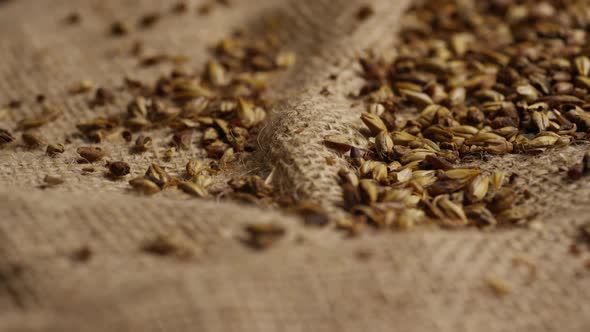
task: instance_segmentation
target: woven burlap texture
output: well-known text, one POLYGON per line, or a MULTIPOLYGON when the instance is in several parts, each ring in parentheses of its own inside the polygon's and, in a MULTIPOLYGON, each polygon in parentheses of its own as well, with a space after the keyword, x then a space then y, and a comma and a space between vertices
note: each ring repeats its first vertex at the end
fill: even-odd
MULTIPOLYGON (((193 200, 173 190, 145 198, 129 192, 127 182, 106 180, 101 171, 84 176, 75 160, 75 143, 60 158, 48 158, 42 152, 15 148, 0 150, 0 331, 491 331, 587 331, 590 326, 590 271, 583 265, 589 254, 575 256, 567 253, 580 225, 590 219, 590 183, 586 179, 573 183, 565 180, 562 170, 581 156, 584 147, 566 147, 535 156, 514 155, 487 159, 481 166, 487 169, 502 169, 519 174, 517 184, 529 188, 528 206, 537 212, 537 228, 515 228, 496 231, 419 229, 410 232, 369 234, 350 240, 329 229, 308 229, 283 213, 225 202, 193 200), (280 222, 288 228, 288 237, 266 252, 252 252, 238 241, 244 222, 280 222), (168 233, 178 234, 197 255, 189 261, 149 256, 139 249, 144 240, 168 233), (73 263, 68 255, 86 245, 95 253, 88 263, 73 263), (511 293, 500 298, 487 285, 488 278, 500 279, 511 287, 511 293), (66 184, 45 190, 38 188, 46 174, 66 177, 66 184), (373 252, 369 260, 358 260, 358 252, 373 252)), ((268 17, 280 22, 280 31, 299 58, 296 67, 279 77, 272 90, 277 102, 259 140, 259 151, 234 172, 265 175, 275 167, 275 184, 281 191, 321 202, 337 219, 340 193, 335 174, 346 163, 321 143, 328 134, 344 134, 357 144, 365 144, 356 129, 361 108, 346 97, 361 86, 355 56, 365 50, 391 47, 407 0, 371 1, 378 14, 360 23, 355 15, 364 0, 235 0, 232 7, 217 6, 209 16, 197 16, 194 10, 179 16, 167 15, 154 30, 134 32, 133 37, 114 39, 107 36, 108 24, 116 19, 136 19, 142 14, 157 10, 168 11, 172 2, 152 0, 41 1, 18 0, 0 3, 0 103, 20 98, 24 103, 21 109, 11 111, 0 125, 12 129, 22 117, 40 112, 34 96, 46 94, 48 104, 64 109, 65 116, 40 130, 47 141, 60 141, 75 128, 76 122, 120 111, 128 100, 122 97, 106 109, 89 110, 86 96, 69 96, 68 89, 82 78, 110 87, 120 86, 125 75, 152 82, 171 67, 139 68, 135 60, 123 54, 137 38, 145 41, 148 51, 189 55, 188 68, 199 68, 208 58, 208 47, 238 26, 256 32, 268 17), (69 27, 59 21, 74 9, 84 17, 80 27, 69 27), (336 164, 328 166, 325 158, 335 158, 336 164)), ((127 160, 137 176, 154 160, 179 173, 188 159, 203 157, 202 150, 187 151, 167 163, 158 158, 157 150, 141 155, 128 155, 126 146, 117 142, 104 144, 110 158, 127 160)), ((155 142, 164 145, 165 133, 154 133, 155 142)))

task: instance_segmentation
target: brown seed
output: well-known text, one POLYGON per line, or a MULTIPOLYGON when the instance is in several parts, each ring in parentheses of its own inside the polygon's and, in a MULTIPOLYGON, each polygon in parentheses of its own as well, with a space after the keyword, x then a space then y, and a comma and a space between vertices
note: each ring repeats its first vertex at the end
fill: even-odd
POLYGON ((357 12, 356 17, 359 21, 363 21, 369 18, 375 14, 375 10, 369 5, 363 5, 357 12))
POLYGON ((480 131, 475 135, 468 139, 465 143, 469 145, 473 145, 484 146, 488 143, 491 142, 506 140, 503 137, 497 134, 490 132, 486 132, 480 131))
POLYGON ((44 183, 48 186, 54 186, 59 185, 64 183, 65 181, 63 178, 54 176, 46 175, 44 178, 44 183))
POLYGON ((142 130, 148 128, 152 126, 152 122, 146 118, 144 117, 138 116, 134 116, 127 119, 125 119, 124 126, 128 128, 135 131, 142 130))
POLYGON ((119 125, 117 120, 113 119, 99 117, 90 121, 77 124, 76 126, 78 130, 88 136, 94 132, 102 130, 111 130, 119 125))
POLYGON ((210 60, 207 65, 207 76, 210 82, 215 86, 223 86, 227 84, 227 79, 226 72, 223 66, 219 62, 212 60, 210 60))
POLYGON ((267 197, 272 194, 273 186, 260 178, 259 176, 238 176, 232 178, 228 183, 231 188, 237 192, 253 194, 260 198, 267 197))
POLYGON ((165 187, 170 183, 171 179, 167 172, 161 167, 155 164, 151 164, 145 174, 145 178, 156 184, 161 188, 165 187))
POLYGON ((554 84, 552 88, 553 93, 558 94, 568 94, 572 93, 574 89, 574 85, 568 82, 559 82, 555 84, 554 84))
POLYGON ((583 101, 579 98, 575 96, 571 95, 551 95, 553 96, 548 96, 542 97, 537 100, 537 102, 545 102, 552 108, 556 108, 558 107, 562 104, 566 104, 579 105, 583 104, 583 101))
POLYGON ((244 127, 248 128, 252 127, 261 121, 256 113, 256 109, 253 103, 244 100, 241 97, 238 101, 238 116, 241 122, 244 127))
POLYGON ((469 47, 469 45, 473 43, 474 41, 474 37, 472 34, 468 33, 457 33, 452 35, 451 41, 451 45, 453 49, 453 50, 458 56, 462 56, 463 55, 468 51, 469 47))
POLYGON ((532 102, 536 101, 539 97, 539 92, 531 85, 527 84, 525 85, 521 85, 516 88, 516 92, 521 96, 528 102, 532 102))
POLYGON ((249 236, 245 241, 246 244, 255 249, 260 249, 258 250, 266 249, 275 244, 280 239, 285 236, 286 232, 283 226, 277 224, 271 223, 264 224, 249 224, 245 226, 245 230, 249 236))
POLYGON ((590 129, 590 114, 586 113, 583 109, 579 108, 576 108, 569 110, 565 115, 568 119, 575 123, 580 129, 585 130, 590 129))
POLYGON ((193 257, 194 253, 187 243, 181 241, 181 239, 176 236, 166 235, 159 235, 154 238, 147 241, 141 246, 141 250, 146 253, 159 256, 174 256, 180 259, 187 259, 193 257))
POLYGON ((500 296, 504 296, 509 294, 512 292, 512 288, 507 282, 502 279, 495 277, 491 277, 487 279, 487 283, 490 288, 496 295, 500 296))
POLYGON ((434 183, 428 187, 428 191, 431 195, 435 196, 445 194, 450 194, 459 191, 465 187, 466 183, 465 181, 449 179, 445 179, 441 180, 438 180, 434 183))
POLYGON ((498 102, 500 101, 504 101, 505 97, 504 95, 496 91, 489 89, 483 89, 475 92, 474 96, 483 101, 494 101, 498 102))
POLYGON ((502 66, 506 66, 510 60, 510 58, 502 53, 501 52, 488 49, 486 49, 479 52, 483 55, 493 61, 502 66))
POLYGON ((527 207, 523 206, 514 206, 509 209, 502 211, 496 215, 497 219, 500 224, 507 224, 507 225, 520 223, 523 220, 530 218, 532 215, 531 211, 527 207))
POLYGON ((344 135, 329 135, 331 136, 326 136, 324 139, 324 143, 327 147, 335 150, 342 153, 345 153, 351 150, 353 146, 352 145, 348 137, 344 135))
POLYGON ((110 33, 114 36, 120 37, 121 36, 127 35, 131 30, 131 29, 128 23, 123 21, 117 21, 113 23, 112 22, 110 29, 110 33))
POLYGON ((505 181, 505 173, 500 171, 497 171, 493 173, 490 179, 490 182, 494 190, 496 190, 500 189, 503 185, 505 181))
POLYGON ((444 174, 444 178, 462 181, 469 181, 477 176, 481 174, 481 170, 473 168, 459 168, 455 169, 447 170, 444 174))
POLYGON ((204 161, 200 160, 192 160, 187 163, 185 168, 187 173, 189 177, 193 178, 201 174, 201 172, 205 170, 207 168, 207 164, 204 161))
POLYGON ((80 23, 82 19, 81 20, 81 15, 77 12, 73 12, 69 14, 64 18, 64 22, 69 25, 76 25, 80 23))
POLYGON ((4 120, 9 114, 10 112, 8 108, 4 108, 0 107, 0 121, 4 120))
POLYGON ((296 54, 293 52, 280 52, 276 57, 275 63, 278 68, 289 68, 294 66, 296 62, 296 54))
POLYGON ((435 125, 429 127, 425 130, 423 132, 424 137, 428 138, 436 142, 452 142, 454 137, 452 131, 448 129, 441 126, 435 125))
POLYGON ((346 169, 340 169, 338 173, 338 175, 343 183, 347 183, 351 184, 355 187, 358 186, 359 180, 357 175, 353 172, 346 169))
POLYGON ((583 159, 578 162, 574 164, 569 168, 568 173, 569 178, 575 180, 579 179, 590 170, 590 150, 584 154, 583 159))
POLYGON ((432 205, 433 212, 441 221, 443 225, 452 227, 463 226, 468 224, 468 220, 462 206, 450 200, 448 195, 440 195, 433 200, 432 205))
POLYGON ((590 171, 590 150, 589 150, 587 151, 586 151, 582 159, 582 163, 584 164, 584 168, 586 171, 590 171))
POLYGON ((319 205, 313 202, 309 201, 305 201, 300 203, 292 209, 292 212, 302 217, 306 225, 313 226, 317 226, 321 227, 326 226, 329 222, 329 218, 324 209, 319 205))
POLYGON ((133 138, 131 131, 125 130, 121 133, 121 137, 127 142, 131 142, 133 138))
POLYGON ((490 124, 492 128, 496 129, 506 127, 514 127, 516 124, 513 118, 512 118, 508 116, 500 116, 496 118, 490 123, 490 124))
POLYGON ((147 56, 141 58, 139 64, 143 67, 149 67, 159 65, 171 60, 170 56, 166 54, 157 54, 153 55, 147 56))
POLYGON ((183 130, 185 131, 175 132, 172 138, 173 142, 178 148, 183 150, 187 150, 191 147, 193 131, 191 130, 183 130))
POLYGON ((88 246, 84 246, 80 248, 71 253, 70 257, 72 261, 80 263, 89 261, 93 255, 93 251, 88 246))
POLYGON ((103 106, 105 105, 114 103, 115 99, 115 95, 112 91, 108 89, 103 87, 100 87, 96 90, 94 98, 91 102, 91 106, 103 106))
POLYGON ((517 198, 517 194, 512 189, 508 188, 500 188, 495 194, 493 199, 489 207, 492 212, 499 213, 507 210, 511 208, 515 203, 517 198))
POLYGON ((451 90, 448 96, 449 101, 451 105, 459 105, 463 103, 465 101, 466 97, 466 92, 465 88, 461 87, 459 87, 452 90, 451 90))
POLYGON ((26 130, 30 129, 37 128, 53 121, 59 118, 63 113, 61 110, 54 108, 48 107, 44 107, 42 112, 40 115, 26 118, 22 120, 18 123, 18 128, 21 130, 26 130))
POLYGON ((371 114, 373 114, 379 117, 386 111, 385 107, 382 104, 378 103, 372 103, 367 106, 367 112, 371 114))
POLYGON ((53 157, 59 154, 61 154, 65 152, 65 148, 63 144, 51 144, 47 146, 46 153, 48 156, 52 156, 53 157))
POLYGON ((86 161, 92 163, 100 160, 107 154, 99 147, 81 147, 77 149, 77 153, 86 161))
POLYGON ((475 107, 470 107, 467 114, 467 119, 469 123, 476 124, 482 123, 484 121, 485 117, 484 113, 479 109, 475 107))
POLYGON ((172 95, 173 99, 181 101, 190 100, 195 99, 201 97, 213 97, 214 93, 210 90, 199 83, 195 81, 186 79, 179 79, 174 81, 171 87, 172 89, 172 95))
POLYGON ((258 70, 264 71, 268 71, 273 69, 275 68, 275 64, 273 60, 265 56, 259 55, 253 57, 249 59, 252 66, 253 66, 258 70))
POLYGON ((375 148, 378 154, 382 156, 383 158, 387 158, 393 151, 394 143, 391 137, 387 131, 383 131, 377 135, 375 139, 375 148))
POLYGON ((150 13, 141 17, 138 23, 138 25, 142 28, 149 28, 153 26, 160 20, 161 16, 159 13, 150 13))
MULTIPOLYGON (((590 77, 582 76, 578 76, 575 80, 576 85, 584 89, 590 89, 590 77)), ((574 92, 575 94, 575 91, 574 92)))
POLYGON ((350 209, 357 205, 361 203, 362 200, 359 192, 356 186, 350 183, 346 183, 342 185, 343 196, 343 200, 345 205, 345 208, 350 209))
POLYGON ((356 161, 363 161, 360 163, 364 162, 363 157, 364 151, 361 149, 357 147, 352 147, 350 151, 350 157, 356 161))
POLYGON ((545 113, 534 111, 532 114, 532 118, 539 132, 545 131, 548 128, 549 124, 549 119, 546 113, 545 113))
MULTIPOLYGON (((509 140, 515 137, 519 134, 519 129, 515 127, 509 126, 505 127, 503 127, 495 130, 494 133, 495 133, 503 137, 508 140, 509 140)), ((552 124, 550 123, 549 122, 548 126, 552 124)))
POLYGON ((369 129, 373 135, 374 136, 378 135, 379 133, 383 131, 387 131, 387 128, 385 124, 382 119, 377 116, 378 115, 368 113, 364 113, 361 115, 361 119, 363 122, 369 129))
POLYGON ((484 199, 488 191, 489 183, 489 177, 480 175, 473 179, 470 183, 467 189, 467 196, 470 202, 478 202, 484 199))
POLYGON ((575 62, 575 67, 578 74, 584 76, 588 76, 590 72, 590 59, 586 56, 581 56, 576 58, 575 57, 574 64, 575 62))
POLYGON ((569 178, 573 180, 577 180, 581 178, 584 174, 585 170, 584 166, 582 162, 581 162, 573 164, 570 168, 569 168, 567 173, 569 178))
POLYGON ((381 209, 377 206, 370 206, 362 205, 360 206, 356 206, 352 211, 356 216, 360 217, 374 226, 383 229, 392 226, 395 220, 396 212, 391 210, 385 210, 381 209))
POLYGON ((21 107, 22 105, 22 101, 17 99, 13 100, 12 100, 6 105, 10 108, 13 109, 17 109, 21 107))
POLYGON ((356 251, 355 255, 356 259, 362 262, 365 262, 370 260, 375 254, 372 250, 366 249, 361 249, 357 251, 356 251))
POLYGON ((369 205, 376 202, 378 197, 378 188, 376 184, 375 184, 373 180, 364 179, 359 181, 359 190, 360 196, 364 203, 369 205))
POLYGON ((113 162, 109 163, 108 167, 111 174, 116 177, 122 177, 130 173, 130 166, 126 162, 118 161, 117 162, 113 162))
POLYGON ((497 222, 492 212, 487 209, 484 203, 478 203, 466 206, 465 205, 464 211, 469 220, 473 221, 477 226, 481 227, 492 226, 497 225, 497 222))
POLYGON ((129 181, 130 184, 135 190, 144 194, 153 194, 157 193, 161 191, 160 186, 144 177, 139 177, 133 179, 129 181))
POLYGON ((588 241, 586 242, 590 243, 590 223, 586 223, 582 225, 581 224, 580 229, 581 235, 583 240, 588 241))
POLYGON ((434 183, 437 179, 435 175, 436 174, 434 170, 417 170, 412 173, 412 176, 413 184, 416 184, 420 186, 421 191, 423 187, 424 188, 428 187, 434 183))
POLYGON ((75 85, 70 88, 69 91, 72 94, 78 94, 87 93, 93 90, 94 88, 94 84, 92 81, 88 80, 82 80, 75 85))
POLYGON ((404 209, 401 214, 396 221, 395 226, 402 230, 409 230, 413 228, 417 225, 423 222, 425 215, 423 211, 416 209, 410 208, 412 209, 404 209))
POLYGON ((188 10, 188 4, 185 2, 181 1, 173 5, 171 12, 177 14, 182 14, 187 12, 188 10))
POLYGON ((525 145, 527 149, 546 148, 550 147, 556 144, 560 138, 560 136, 556 134, 545 132, 546 133, 542 133, 531 140, 525 145))
POLYGON ((151 137, 142 135, 140 135, 136 140, 133 150, 137 152, 144 152, 150 149, 152 145, 152 141, 151 137))
POLYGON ((202 139, 207 142, 212 141, 210 142, 217 140, 219 137, 219 135, 216 129, 212 127, 210 127, 204 130, 202 139))
POLYGON ((232 164, 237 158, 236 156, 233 148, 230 148, 226 150, 225 151, 219 160, 219 167, 224 170, 231 166, 231 162, 232 164))
POLYGON ((371 175, 378 162, 371 160, 367 160, 369 161, 363 161, 362 165, 360 167, 359 172, 361 177, 367 177, 371 175))
POLYGON ((387 183, 388 181, 388 169, 386 165, 381 163, 377 165, 376 165, 372 172, 372 178, 376 181, 383 183, 387 183))
POLYGON ((44 145, 45 143, 44 139, 38 134, 30 132, 26 132, 22 134, 22 137, 23 141, 27 147, 32 148, 38 148, 44 145))
POLYGON ((183 182, 178 185, 179 189, 186 193, 196 197, 203 198, 207 197, 208 195, 208 191, 202 186, 196 183, 192 182, 183 182))
POLYGON ((447 160, 434 154, 430 154, 425 157, 425 159, 426 163, 430 165, 433 169, 437 169, 448 170, 453 168, 454 166, 447 160))
POLYGON ((209 146, 206 146, 207 153, 210 158, 220 159, 228 148, 229 148, 228 144, 225 143, 219 140, 217 140, 207 145, 209 146))
POLYGON ((395 174, 395 179, 398 183, 402 183, 410 181, 412 179, 413 173, 411 168, 405 168, 396 173, 395 174))
POLYGON ((434 104, 434 103, 430 97, 426 94, 421 92, 417 92, 409 90, 400 90, 400 93, 407 99, 414 104, 415 104, 420 107, 426 107, 426 106, 434 104))
POLYGON ((87 173, 91 173, 95 172, 95 168, 91 167, 86 167, 82 168, 82 170, 83 174, 87 173))
POLYGON ((7 130, 0 128, 0 146, 13 142, 15 139, 15 137, 7 130))

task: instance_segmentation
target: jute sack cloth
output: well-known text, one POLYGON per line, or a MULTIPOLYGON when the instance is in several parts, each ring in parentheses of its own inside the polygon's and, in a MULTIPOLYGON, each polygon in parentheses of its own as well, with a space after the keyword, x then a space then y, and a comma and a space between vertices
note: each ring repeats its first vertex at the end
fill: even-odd
MULTIPOLYGON (((329 229, 307 229, 292 217, 279 212, 227 202, 193 200, 172 190, 148 198, 129 193, 126 181, 109 181, 100 171, 84 176, 75 161, 76 142, 60 158, 48 158, 43 152, 14 148, 0 150, 0 331, 580 331, 590 328, 590 272, 584 265, 589 255, 573 256, 567 251, 590 214, 589 181, 566 182, 560 169, 572 164, 583 152, 584 147, 559 148, 537 156, 509 156, 492 158, 481 165, 483 169, 517 172, 519 184, 528 187, 532 197, 527 203, 537 214, 537 229, 517 228, 484 232, 476 230, 449 231, 426 228, 404 233, 371 233, 350 240, 329 229), (239 243, 244 222, 272 222, 284 223, 288 236, 268 251, 254 252, 239 243), (173 232, 197 254, 189 261, 147 255, 139 249, 146 239, 173 232), (65 177, 65 184, 45 190, 38 188, 46 174, 65 177), (87 263, 72 262, 71 253, 87 245, 94 253, 87 263), (486 280, 492 278, 508 285, 512 291, 503 297, 493 293, 486 280), (359 253, 372 253, 368 259, 359 260, 359 253)), ((320 202, 337 218, 340 193, 335 174, 346 163, 322 144, 323 137, 337 132, 362 145, 363 139, 354 129, 361 110, 345 97, 361 85, 354 57, 365 48, 390 49, 407 1, 372 1, 377 14, 360 23, 354 15, 365 1, 350 0, 234 1, 231 8, 216 7, 208 17, 198 17, 193 10, 182 16, 167 16, 153 30, 134 32, 132 37, 116 39, 107 36, 108 25, 115 19, 135 19, 147 12, 170 9, 171 3, 157 0, 114 1, 19 0, 0 3, 0 102, 23 99, 23 106, 0 121, 1 126, 12 129, 22 117, 40 112, 34 96, 46 94, 48 104, 64 109, 65 116, 40 130, 47 141, 62 141, 66 133, 74 132, 76 122, 122 111, 127 99, 119 96, 116 105, 97 110, 88 109, 86 96, 69 96, 69 87, 84 78, 111 88, 118 87, 126 75, 152 82, 171 67, 138 68, 136 61, 124 54, 136 39, 143 39, 148 51, 189 55, 188 68, 199 68, 207 59, 209 46, 239 26, 257 32, 265 18, 273 17, 279 22, 288 47, 298 53, 297 66, 277 79, 272 92, 278 101, 259 140, 260 148, 253 159, 233 172, 265 175, 275 166, 275 184, 281 191, 320 202), (66 27, 60 20, 75 9, 84 17, 80 27, 66 27), (337 163, 328 167, 325 157, 336 157, 337 163), (318 93, 326 86, 330 92, 328 96, 318 93)), ((110 158, 130 162, 133 175, 141 175, 152 161, 160 163, 179 173, 188 159, 203 156, 196 147, 165 163, 155 152, 131 156, 122 142, 104 143, 110 158)), ((165 133, 152 133, 156 143, 164 146, 165 133)))

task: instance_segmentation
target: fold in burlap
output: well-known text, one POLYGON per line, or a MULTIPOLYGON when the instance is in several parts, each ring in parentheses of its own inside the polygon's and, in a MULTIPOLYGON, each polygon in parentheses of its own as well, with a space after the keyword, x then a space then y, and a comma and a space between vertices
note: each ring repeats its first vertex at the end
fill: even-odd
MULTIPOLYGON (((569 183, 561 170, 581 155, 583 147, 560 148, 538 156, 515 155, 491 158, 481 168, 506 170, 518 173, 518 185, 528 187, 532 198, 527 202, 541 226, 535 229, 519 228, 485 232, 420 229, 407 233, 366 234, 356 239, 345 239, 331 230, 305 229, 295 219, 281 213, 224 202, 194 200, 171 190, 152 197, 140 197, 128 192, 127 182, 106 180, 101 171, 82 176, 81 165, 74 163, 76 142, 60 158, 47 158, 43 152, 12 148, 0 151, 0 329, 5 331, 400 331, 586 331, 590 324, 590 271, 583 265, 589 255, 574 256, 568 253, 580 224, 588 221, 590 183, 586 180, 569 183), (280 222, 288 228, 288 236, 269 251, 252 252, 237 240, 244 222, 280 222), (189 261, 149 256, 139 250, 144 240, 171 232, 178 234, 197 255, 189 261), (93 256, 88 263, 73 263, 68 255, 84 246, 92 248, 93 256), (37 188, 46 174, 66 177, 66 184, 45 190, 37 188), (513 291, 500 298, 485 283, 490 278, 504 281, 513 291), (358 260, 359 252, 372 253, 368 259, 358 260)), ((180 16, 167 15, 156 28, 121 39, 108 38, 106 31, 113 19, 135 19, 147 12, 169 9, 171 4, 163 1, 44 1, 22 0, 0 3, 0 103, 21 98, 24 107, 10 112, 0 125, 12 129, 20 118, 40 111, 34 96, 45 94, 49 104, 63 109, 66 115, 40 130, 47 141, 62 141, 65 134, 74 131, 76 122, 121 111, 127 101, 123 97, 107 109, 91 110, 86 103, 88 96, 70 96, 67 91, 75 82, 87 78, 107 87, 118 87, 126 75, 152 82, 171 67, 139 68, 134 60, 124 54, 136 38, 144 40, 149 51, 188 55, 191 60, 186 68, 198 68, 208 58, 207 47, 239 26, 254 31, 270 16, 281 23, 280 31, 299 58, 296 67, 279 77, 271 93, 278 100, 259 139, 259 152, 234 172, 266 174, 275 166, 275 185, 284 192, 320 202, 337 216, 340 193, 335 174, 346 162, 322 144, 323 137, 334 133, 346 135, 358 144, 365 144, 355 129, 360 109, 345 97, 360 87, 355 56, 367 48, 391 48, 406 1, 373 1, 377 14, 362 22, 354 15, 365 1, 350 0, 234 1, 232 8, 216 7, 208 17, 197 16, 194 11, 180 16), (59 21, 74 9, 84 17, 80 27, 67 27, 59 21), (328 166, 325 159, 336 157, 336 165, 328 166), (319 94, 326 87, 330 94, 319 94)), ((117 142, 104 144, 111 158, 129 161, 134 175, 141 174, 154 160, 179 173, 188 159, 202 157, 202 150, 184 152, 166 164, 154 152, 130 156, 125 145, 117 142)), ((163 147, 165 133, 153 133, 156 143, 163 147)))

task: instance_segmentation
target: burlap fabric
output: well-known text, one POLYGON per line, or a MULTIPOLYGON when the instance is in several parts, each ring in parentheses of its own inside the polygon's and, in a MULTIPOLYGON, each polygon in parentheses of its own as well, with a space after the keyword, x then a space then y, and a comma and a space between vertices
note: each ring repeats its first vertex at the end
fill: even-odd
MULTIPOLYGON (((408 233, 368 233, 356 239, 346 239, 332 230, 304 229, 297 220, 281 213, 230 203, 189 199, 173 190, 145 198, 127 192, 127 182, 106 180, 101 171, 83 177, 80 166, 74 162, 76 144, 71 144, 64 155, 54 159, 46 157, 42 151, 28 151, 21 148, 0 150, 0 331, 580 331, 590 328, 590 271, 584 266, 590 255, 573 256, 568 252, 580 224, 588 221, 590 182, 566 182, 562 169, 581 155, 583 147, 568 147, 537 156, 508 156, 489 159, 481 167, 517 172, 519 184, 530 188, 529 206, 537 212, 537 227, 495 231, 419 229, 408 233), (288 236, 269 251, 253 252, 238 242, 243 223, 277 221, 288 227, 288 236), (150 256, 139 249, 144 240, 169 232, 178 235, 198 254, 190 261, 150 256), (86 245, 95 253, 88 263, 72 263, 69 254, 86 245), (46 174, 66 177, 66 184, 45 191, 38 188, 46 174), (500 298, 487 285, 488 278, 500 279, 511 287, 511 293, 500 298), (358 260, 359 251, 373 253, 368 260, 358 260)), ((170 67, 138 68, 135 60, 123 54, 137 37, 145 41, 149 51, 190 55, 189 68, 196 68, 207 59, 207 47, 239 26, 255 31, 265 17, 278 17, 289 47, 298 53, 298 65, 278 79, 273 90, 278 102, 260 138, 260 148, 254 159, 233 171, 265 175, 273 167, 277 167, 276 186, 286 192, 318 201, 329 209, 341 197, 334 173, 345 163, 327 166, 325 157, 338 157, 321 143, 329 133, 344 133, 359 144, 364 142, 354 129, 360 112, 345 96, 359 87, 354 56, 365 49, 391 46, 406 1, 373 1, 378 14, 360 23, 354 15, 364 1, 349 0, 235 1, 231 8, 218 7, 207 17, 197 17, 194 11, 182 16, 168 16, 155 28, 121 40, 105 36, 109 23, 118 18, 136 18, 148 11, 169 9, 171 2, 153 0, 115 1, 17 0, 0 3, 0 103, 21 98, 24 107, 10 112, 0 125, 11 128, 23 117, 40 111, 34 95, 45 94, 49 104, 63 108, 65 116, 41 130, 48 141, 61 141, 77 122, 98 115, 85 104, 89 96, 68 96, 68 88, 84 77, 111 88, 121 85, 124 75, 153 81, 170 67), (84 17, 80 27, 66 27, 59 20, 75 9, 84 17), (326 86, 331 93, 327 96, 318 93, 326 86), (336 81, 327 78, 338 73, 336 81)), ((154 151, 143 155, 128 155, 126 145, 116 142, 105 144, 112 158, 129 161, 133 174, 140 174, 155 160, 179 172, 189 158, 202 157, 202 151, 192 150, 165 164, 154 151)), ((118 112, 127 102, 123 97, 101 113, 118 112)), ((164 142, 164 133, 154 133, 157 143, 164 142)))

